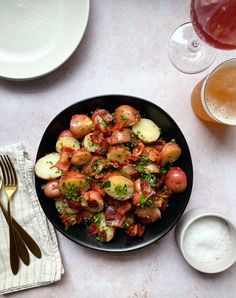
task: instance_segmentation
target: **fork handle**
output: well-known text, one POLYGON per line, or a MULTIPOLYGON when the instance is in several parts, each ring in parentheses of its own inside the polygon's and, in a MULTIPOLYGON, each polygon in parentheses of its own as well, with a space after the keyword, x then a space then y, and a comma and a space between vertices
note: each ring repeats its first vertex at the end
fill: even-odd
MULTIPOLYGON (((33 239, 19 224, 14 218, 15 217, 12 217, 12 221, 14 229, 17 232, 14 234, 18 234, 21 239, 23 243, 24 240, 24 242, 32 253, 36 257, 40 259, 42 255, 39 247, 35 241, 33 239)), ((0 206, 3 212, 4 216, 8 223, 8 218, 6 210, 5 210, 0 201, 0 206)))
POLYGON ((8 217, 9 229, 10 247, 10 261, 11 269, 14 275, 15 275, 18 273, 19 267, 19 257, 16 240, 11 216, 10 204, 10 200, 8 200, 8 217))
MULTIPOLYGON (((13 223, 13 227, 15 234, 15 238, 18 249, 19 256, 23 262, 24 264, 28 266, 30 262, 29 254, 26 246, 23 240, 18 232, 15 227, 14 222, 13 223)), ((5 210, 0 201, 0 206, 6 220, 9 225, 9 219, 5 210)), ((13 221, 13 218, 12 219, 13 221)))

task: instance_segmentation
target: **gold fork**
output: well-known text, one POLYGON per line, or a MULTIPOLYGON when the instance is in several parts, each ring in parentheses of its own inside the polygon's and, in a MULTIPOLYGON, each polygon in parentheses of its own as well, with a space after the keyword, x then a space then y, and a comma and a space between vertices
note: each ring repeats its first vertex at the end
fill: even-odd
MULTIPOLYGON (((24 264, 28 266, 30 262, 29 255, 27 248, 20 234, 15 227, 15 221, 12 217, 13 228, 15 236, 16 246, 17 244, 18 252, 19 256, 24 263, 24 264)), ((8 221, 7 222, 9 226, 9 220, 8 215, 0 200, 0 207, 2 211, 6 221, 8 221)), ((0 191, 2 187, 2 178, 0 175, 0 191)))
POLYGON ((15 232, 13 228, 10 202, 14 194, 17 189, 17 178, 11 167, 9 163, 9 161, 5 155, 1 156, 0 157, 0 161, 2 169, 4 189, 6 194, 8 198, 8 206, 7 204, 9 230, 10 246, 10 261, 11 267, 13 274, 17 274, 19 267, 19 257, 16 239, 15 232))
POLYGON ((15 274, 17 274, 19 267, 19 255, 25 265, 29 265, 29 256, 26 245, 32 253, 38 258, 41 258, 41 253, 40 249, 37 244, 33 239, 15 220, 11 215, 11 209, 10 202, 14 194, 17 189, 17 177, 15 169, 8 155, 2 155, 0 158, 0 165, 2 169, 2 172, 4 180, 4 189, 7 195, 8 199, 8 214, 6 211, 0 201, 0 206, 7 221, 9 225, 10 245, 10 260, 12 272, 15 274))

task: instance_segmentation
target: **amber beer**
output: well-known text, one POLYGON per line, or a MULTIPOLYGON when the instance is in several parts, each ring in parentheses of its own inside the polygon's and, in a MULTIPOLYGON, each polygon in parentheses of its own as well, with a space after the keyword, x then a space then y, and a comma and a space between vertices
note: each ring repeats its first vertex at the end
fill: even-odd
POLYGON ((213 70, 208 77, 202 80, 197 84, 192 93, 191 100, 193 110, 198 117, 205 121, 224 124, 229 125, 236 125, 236 59, 232 59, 222 63, 213 70))

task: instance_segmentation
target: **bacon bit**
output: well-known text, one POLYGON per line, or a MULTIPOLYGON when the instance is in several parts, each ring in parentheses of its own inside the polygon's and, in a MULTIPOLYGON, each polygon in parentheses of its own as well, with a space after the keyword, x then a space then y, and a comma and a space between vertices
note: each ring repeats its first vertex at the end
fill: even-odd
POLYGON ((99 131, 95 131, 97 132, 92 133, 90 137, 92 142, 96 144, 100 144, 104 138, 103 133, 99 131))
POLYGON ((146 197, 144 198, 147 198, 151 196, 156 193, 153 189, 150 182, 148 181, 141 181, 141 186, 142 192, 141 190, 142 194, 146 197))
POLYGON ((103 197, 107 194, 106 193, 104 189, 102 188, 96 183, 92 181, 90 184, 91 189, 97 192, 103 197))
POLYGON ((62 152, 58 161, 53 167, 57 167, 59 169, 63 172, 65 173, 66 172, 69 170, 71 164, 70 159, 71 154, 65 151, 66 152, 62 152))
POLYGON ((121 202, 118 207, 117 210, 117 214, 123 215, 130 210, 131 210, 132 207, 129 201, 123 201, 125 202, 121 202))
POLYGON ((77 213, 76 222, 79 223, 80 223, 84 220, 89 218, 94 215, 94 213, 87 210, 82 210, 78 215, 77 213))
POLYGON ((111 220, 106 221, 107 226, 112 226, 120 228, 122 228, 126 218, 124 215, 121 219, 117 219, 111 220))
POLYGON ((149 160, 154 161, 156 161, 158 164, 160 161, 160 153, 157 149, 150 147, 146 147, 145 149, 144 147, 143 154, 143 155, 147 156, 149 160))
POLYGON ((165 177, 165 175, 162 175, 157 182, 156 187, 159 188, 163 185, 165 177))
POLYGON ((94 236, 95 235, 98 233, 99 233, 99 229, 96 223, 94 222, 92 223, 91 223, 88 230, 89 234, 94 236))
POLYGON ((72 200, 73 199, 66 199, 66 201, 69 207, 71 208, 78 209, 80 212, 82 210, 82 206, 81 206, 80 202, 72 200))
POLYGON ((129 236, 133 237, 138 236, 138 237, 142 237, 145 230, 145 226, 140 224, 131 224, 130 227, 129 226, 126 232, 129 236))
POLYGON ((145 231, 145 225, 139 224, 138 224, 138 230, 137 235, 138 237, 142 237, 145 231))
POLYGON ((130 203, 131 202, 114 202, 110 201, 111 204, 112 202, 112 205, 108 205, 105 212, 106 224, 109 226, 113 226, 122 228, 124 222, 126 218, 125 213, 127 213, 132 207, 130 203))
POLYGON ((145 145, 141 142, 139 142, 137 146, 134 147, 132 154, 130 158, 130 160, 137 161, 140 159, 145 147, 145 145))
POLYGON ((153 145, 155 149, 159 152, 161 152, 163 148, 166 143, 166 141, 161 139, 160 139, 156 141, 153 145))
POLYGON ((76 223, 76 219, 77 215, 76 214, 70 215, 72 214, 68 215, 65 213, 64 213, 60 215, 60 217, 62 221, 65 225, 65 229, 67 229, 71 226, 76 223))

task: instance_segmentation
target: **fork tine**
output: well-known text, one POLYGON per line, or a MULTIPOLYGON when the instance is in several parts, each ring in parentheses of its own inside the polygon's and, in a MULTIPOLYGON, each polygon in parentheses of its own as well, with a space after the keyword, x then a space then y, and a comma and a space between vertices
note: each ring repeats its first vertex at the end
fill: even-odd
POLYGON ((5 155, 5 157, 7 161, 9 167, 8 167, 10 171, 12 180, 12 185, 16 185, 17 183, 17 178, 16 171, 10 158, 8 155, 5 155))
POLYGON ((0 163, 2 171, 3 177, 3 181, 5 185, 9 185, 9 178, 8 174, 9 175, 7 170, 5 162, 2 155, 0 157, 0 163))

